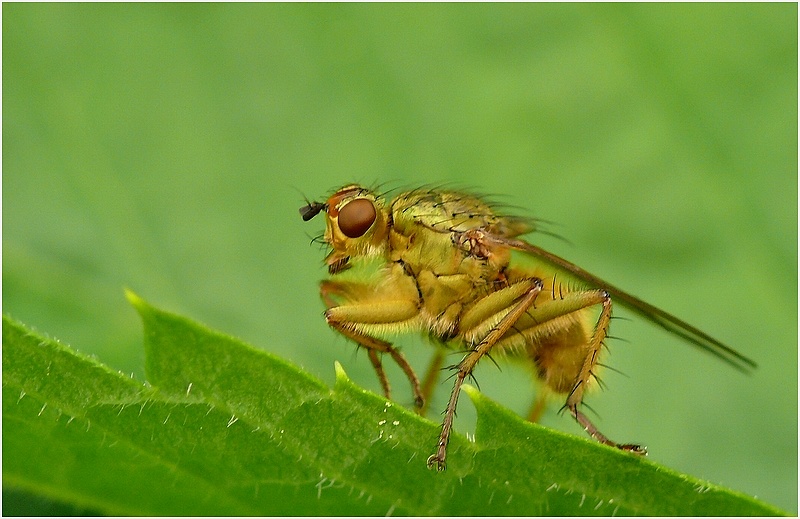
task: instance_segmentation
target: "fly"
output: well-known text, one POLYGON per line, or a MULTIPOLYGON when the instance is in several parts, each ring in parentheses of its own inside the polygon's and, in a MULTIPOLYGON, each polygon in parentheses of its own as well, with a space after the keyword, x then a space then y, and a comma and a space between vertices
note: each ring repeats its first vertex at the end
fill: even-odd
MULTIPOLYGON (((597 382, 598 360, 608 334, 613 302, 621 303, 648 320, 746 373, 756 367, 755 362, 686 322, 606 282, 574 264, 520 238, 536 229, 533 220, 502 214, 479 197, 455 191, 423 188, 404 192, 390 200, 362 186, 351 184, 336 191, 325 203, 309 202, 299 210, 305 222, 324 212, 326 223, 324 240, 331 250, 325 260, 331 278, 321 281, 320 292, 326 308, 325 317, 330 327, 365 349, 387 399, 391 397, 391 387, 381 362, 387 354, 404 372, 410 384, 417 412, 423 415, 439 369, 430 369, 423 383, 399 350, 384 337, 403 331, 424 331, 440 342, 464 348, 467 353, 456 366, 452 391, 445 411, 436 451, 427 459, 429 468, 445 470, 447 450, 461 387, 485 355, 517 357, 530 366, 548 393, 561 395, 570 414, 596 441, 638 455, 646 455, 646 448, 636 444, 614 442, 601 433, 580 409, 586 390, 597 382), (583 285, 582 289, 560 282, 565 277, 583 285), (362 277, 354 279, 341 273, 349 269, 362 277), (519 261, 515 254, 526 256, 533 262, 519 261)), ((530 418, 534 421, 545 405, 541 395, 532 407, 530 418)), ((443 353, 438 350, 432 365, 442 365, 443 353)))

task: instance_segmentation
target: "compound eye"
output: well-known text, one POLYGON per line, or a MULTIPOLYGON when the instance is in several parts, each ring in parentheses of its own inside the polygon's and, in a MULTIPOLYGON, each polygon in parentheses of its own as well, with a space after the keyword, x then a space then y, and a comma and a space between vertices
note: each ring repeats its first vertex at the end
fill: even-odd
POLYGON ((358 238, 365 234, 375 221, 376 217, 376 211, 374 205, 370 200, 361 198, 352 201, 343 206, 339 211, 338 220, 339 227, 344 235, 350 238, 358 238))

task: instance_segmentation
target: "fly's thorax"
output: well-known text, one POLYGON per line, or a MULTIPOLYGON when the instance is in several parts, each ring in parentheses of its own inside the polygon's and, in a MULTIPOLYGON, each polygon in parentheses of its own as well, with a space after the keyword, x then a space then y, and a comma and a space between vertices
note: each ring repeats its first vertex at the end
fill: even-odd
POLYGON ((490 255, 486 249, 478 250, 474 243, 465 243, 464 233, 493 229, 499 220, 490 207, 478 198, 459 193, 443 191, 417 190, 401 194, 395 198, 390 207, 392 222, 389 241, 391 250, 390 257, 394 260, 401 259, 415 271, 428 270, 440 275, 468 274, 477 281, 492 281, 508 262, 508 253, 504 250, 493 250, 490 255))
POLYGON ((399 232, 404 233, 415 226, 421 226, 440 232, 462 232, 470 229, 481 228, 487 229, 495 227, 500 219, 494 212, 492 208, 477 197, 455 192, 427 190, 416 190, 401 194, 392 201, 391 209, 393 220, 393 225, 399 232))
POLYGON ((449 233, 442 233, 418 226, 412 229, 408 229, 406 233, 400 233, 394 226, 390 231, 389 243, 391 247, 389 257, 394 261, 401 261, 407 265, 410 271, 415 273, 427 270, 439 275, 448 275, 457 273, 464 254, 453 246, 449 233))

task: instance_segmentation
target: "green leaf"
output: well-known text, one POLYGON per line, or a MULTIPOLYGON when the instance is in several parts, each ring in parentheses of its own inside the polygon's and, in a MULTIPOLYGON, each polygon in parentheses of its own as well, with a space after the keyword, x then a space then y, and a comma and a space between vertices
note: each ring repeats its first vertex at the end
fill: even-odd
POLYGON ((61 501, 109 514, 152 515, 624 515, 777 515, 782 511, 732 491, 669 470, 644 460, 592 442, 524 422, 468 386, 466 390, 479 412, 475 443, 456 433, 450 446, 448 470, 442 474, 427 469, 425 461, 436 442, 439 425, 355 386, 337 363, 333 390, 289 363, 182 317, 158 310, 131 293, 127 294, 144 322, 148 385, 137 382, 28 329, 7 317, 3 321, 3 482, 61 501))

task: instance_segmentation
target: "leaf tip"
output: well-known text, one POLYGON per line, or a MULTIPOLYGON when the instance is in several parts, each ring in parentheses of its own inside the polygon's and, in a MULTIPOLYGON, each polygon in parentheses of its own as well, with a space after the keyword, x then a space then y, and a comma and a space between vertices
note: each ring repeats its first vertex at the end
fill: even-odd
POLYGON ((150 304, 137 294, 127 287, 124 289, 124 293, 127 300, 140 316, 143 319, 154 312, 156 310, 150 304))
POLYGON ((339 383, 349 382, 349 378, 344 370, 343 366, 337 361, 335 361, 335 372, 336 382, 339 383))
POLYGON ((126 298, 130 304, 138 310, 139 310, 147 305, 144 300, 129 288, 125 287, 124 292, 126 298))
POLYGON ((475 387, 471 385, 467 384, 462 385, 462 390, 467 393, 467 394, 473 401, 473 403, 477 397, 478 399, 481 395, 480 391, 475 387))

